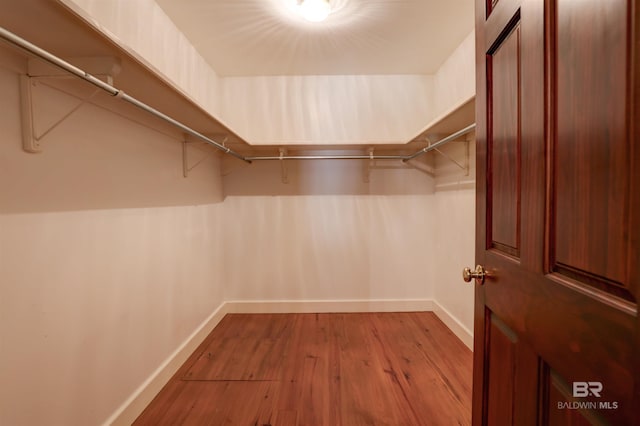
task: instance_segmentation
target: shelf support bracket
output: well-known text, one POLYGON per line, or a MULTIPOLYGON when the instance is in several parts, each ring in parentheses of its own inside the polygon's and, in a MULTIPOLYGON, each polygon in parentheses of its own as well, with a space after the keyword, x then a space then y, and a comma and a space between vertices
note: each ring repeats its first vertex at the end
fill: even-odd
MULTIPOLYGON (((436 152, 453 163, 462 170, 465 171, 465 176, 468 176, 470 172, 470 157, 469 159, 470 154, 469 141, 465 139, 465 163, 464 165, 454 159, 449 155, 443 152, 438 148, 432 150, 436 152)), ((427 138, 425 139, 430 147, 432 142, 427 138)))
POLYGON ((468 157, 468 153, 465 157, 465 165, 461 164, 450 156, 442 152, 440 149, 437 148, 433 150, 453 163, 458 167, 466 172, 465 176, 469 174, 468 157))
POLYGON ((189 170, 188 163, 188 143, 185 139, 182 142, 182 155, 183 177, 187 179, 189 170))
POLYGON ((21 74, 20 79, 22 134, 23 149, 27 152, 34 153, 41 152, 42 148, 40 142, 44 138, 94 97, 101 89, 94 89, 91 94, 83 98, 79 98, 79 102, 61 117, 40 134, 36 134, 33 104, 33 87, 37 85, 39 78, 21 74))
POLYGON ((281 169, 281 179, 283 184, 287 184, 289 183, 288 172, 288 168, 284 159, 284 158, 288 153, 287 149, 283 147, 279 148, 279 153, 281 169))
POLYGON ((363 177, 364 183, 370 183, 370 181, 371 169, 374 168, 376 163, 374 157, 374 152, 375 148, 371 145, 368 149, 369 161, 368 161, 364 171, 364 175, 363 177))
MULTIPOLYGON (((192 142, 188 140, 188 136, 186 133, 182 142, 182 159, 183 177, 186 178, 189 176, 189 172, 205 161, 210 155, 214 155, 217 153, 214 151, 209 152, 209 150, 191 166, 189 166, 189 159, 188 146, 196 143, 200 144, 200 142, 192 142)), ((221 139, 220 144, 224 146, 227 140, 227 136, 223 135, 216 135, 211 138, 221 139)), ((202 141, 201 145, 207 146, 207 144, 202 141)))
MULTIPOLYGON (((73 96, 80 101, 46 129, 39 134, 36 133, 34 110, 34 94, 33 89, 41 82, 73 78, 65 72, 39 60, 31 59, 27 65, 27 75, 21 75, 19 80, 22 142, 24 151, 31 153, 37 153, 42 151, 41 140, 60 125, 83 106, 89 102, 100 90, 99 88, 93 90, 88 96, 82 97, 73 96)), ((76 58, 75 62, 79 62, 95 71, 93 74, 105 79, 110 84, 113 80, 113 76, 120 71, 120 62, 116 58, 106 57, 91 57, 89 58, 76 58)))

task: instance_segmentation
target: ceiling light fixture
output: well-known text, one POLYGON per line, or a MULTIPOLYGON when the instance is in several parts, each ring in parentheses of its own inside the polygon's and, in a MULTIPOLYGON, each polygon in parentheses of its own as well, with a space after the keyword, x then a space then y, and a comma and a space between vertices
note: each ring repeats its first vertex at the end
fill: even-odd
POLYGON ((325 20, 331 12, 331 6, 329 0, 299 0, 298 5, 298 11, 305 20, 312 22, 320 22, 325 20))

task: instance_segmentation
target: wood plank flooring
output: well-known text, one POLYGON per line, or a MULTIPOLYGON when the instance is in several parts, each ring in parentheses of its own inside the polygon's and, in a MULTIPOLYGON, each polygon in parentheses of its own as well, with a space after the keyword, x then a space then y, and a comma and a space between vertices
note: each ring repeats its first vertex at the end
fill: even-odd
POLYGON ((433 313, 364 313, 360 314, 231 314, 226 316, 135 422, 136 425, 241 425, 272 426, 305 425, 315 426, 402 425, 471 425, 472 354, 433 313))

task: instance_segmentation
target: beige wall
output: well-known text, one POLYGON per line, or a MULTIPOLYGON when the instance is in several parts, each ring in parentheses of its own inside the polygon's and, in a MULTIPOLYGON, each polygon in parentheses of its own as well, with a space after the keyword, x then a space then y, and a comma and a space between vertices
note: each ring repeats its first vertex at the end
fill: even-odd
POLYGON ((441 66, 433 78, 434 89, 432 102, 434 114, 432 120, 445 114, 462 103, 475 96, 475 32, 472 31, 441 66))
POLYGON ((450 314, 468 335, 473 334, 474 292, 474 285, 463 282, 461 278, 463 267, 475 267, 475 143, 472 139, 467 148, 464 142, 452 142, 443 147, 442 151, 450 157, 463 165, 469 160, 470 168, 468 175, 455 164, 444 156, 435 154, 436 179, 435 192, 433 201, 436 226, 433 230, 433 239, 435 246, 434 297, 438 304, 450 314))
POLYGON ((426 260, 433 257, 432 245, 433 209, 429 201, 434 191, 434 179, 424 172, 396 161, 377 161, 374 165, 366 161, 325 161, 286 161, 286 183, 284 183, 280 162, 259 162, 248 166, 229 164, 224 178, 226 222, 230 224, 225 230, 225 295, 227 300, 355 300, 381 299, 431 299, 434 295, 426 260))
POLYGON ((235 218, 243 223, 240 229, 227 230, 225 256, 225 295, 228 300, 362 300, 433 299, 433 287, 426 258, 433 257, 430 230, 432 216, 428 198, 423 196, 353 196, 325 195, 321 196, 271 197, 230 197, 225 202, 225 212, 229 219, 235 218))
POLYGON ((222 79, 223 96, 222 101, 222 115, 229 125, 253 144, 346 144, 405 143, 415 136, 433 114, 430 103, 433 96, 433 78, 425 75, 324 75, 316 76, 230 77, 222 79))
MULTIPOLYGON (((1 50, 0 61, 0 191, 0 384, 0 425, 95 425, 104 421, 159 367, 224 300, 220 277, 223 248, 221 243, 222 195, 219 160, 215 155, 193 170, 188 180, 182 177, 181 148, 176 135, 165 134, 166 128, 152 121, 156 131, 119 116, 124 110, 107 111, 94 105, 85 105, 42 140, 43 152, 34 155, 21 151, 18 81, 18 72, 23 71, 24 60, 1 50)), ((65 112, 72 100, 57 90, 37 88, 36 128, 41 129, 65 112)), ((66 90, 86 90, 79 81, 68 80, 61 85, 66 90)), ((144 122, 144 116, 132 116, 144 122)))

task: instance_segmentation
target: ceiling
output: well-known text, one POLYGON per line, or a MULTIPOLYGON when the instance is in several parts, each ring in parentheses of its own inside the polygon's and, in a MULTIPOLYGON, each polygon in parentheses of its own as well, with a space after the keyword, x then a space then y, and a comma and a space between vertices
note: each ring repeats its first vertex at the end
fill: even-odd
POLYGON ((474 0, 332 0, 334 11, 325 22, 309 23, 293 12, 290 3, 297 0, 156 0, 194 46, 220 76, 395 74, 433 74, 452 52, 473 29, 474 0))

